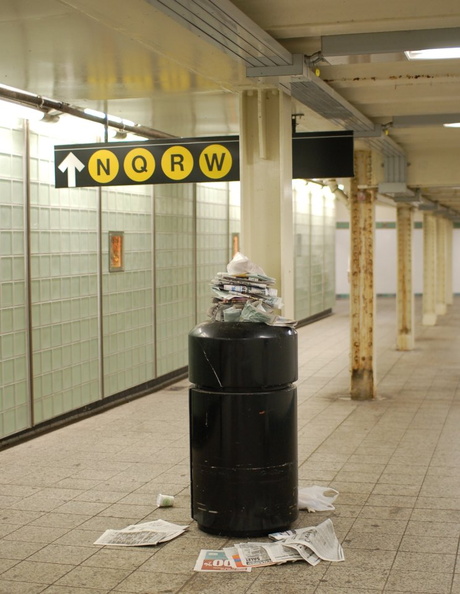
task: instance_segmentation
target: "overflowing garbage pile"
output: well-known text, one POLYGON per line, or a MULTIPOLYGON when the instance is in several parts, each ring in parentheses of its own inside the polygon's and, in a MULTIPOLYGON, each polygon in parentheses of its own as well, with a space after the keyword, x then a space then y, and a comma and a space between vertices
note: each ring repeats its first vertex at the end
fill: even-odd
POLYGON ((296 326, 296 321, 287 319, 277 314, 275 310, 281 310, 283 306, 282 298, 278 296, 274 278, 267 276, 263 270, 252 262, 245 256, 238 252, 227 266, 227 272, 219 272, 212 281, 213 303, 208 313, 209 317, 214 321, 235 322, 256 322, 279 326, 296 326))

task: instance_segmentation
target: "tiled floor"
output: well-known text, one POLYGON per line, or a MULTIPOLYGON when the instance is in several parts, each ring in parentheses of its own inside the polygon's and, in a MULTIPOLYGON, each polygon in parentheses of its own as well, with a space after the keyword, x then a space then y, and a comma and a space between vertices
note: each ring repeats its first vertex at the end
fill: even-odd
POLYGON ((322 562, 315 567, 299 563, 256 569, 247 574, 208 575, 192 571, 201 548, 220 548, 239 539, 212 536, 200 531, 190 517, 187 381, 0 452, 0 594, 97 594, 118 593, 263 594, 275 592, 290 594, 460 593, 459 541, 460 530, 460 298, 434 328, 417 326, 415 351, 403 353, 395 350, 395 300, 381 299, 377 309, 377 362, 378 396, 374 401, 354 402, 349 399, 347 302, 338 302, 335 315, 299 330, 299 485, 323 484, 339 490, 335 512, 301 513, 296 526, 311 526, 330 516, 347 558, 341 563, 322 562), (187 533, 164 545, 147 548, 96 547, 93 543, 105 530, 156 518, 191 525, 187 533), (158 493, 175 495, 175 507, 154 509, 158 493))

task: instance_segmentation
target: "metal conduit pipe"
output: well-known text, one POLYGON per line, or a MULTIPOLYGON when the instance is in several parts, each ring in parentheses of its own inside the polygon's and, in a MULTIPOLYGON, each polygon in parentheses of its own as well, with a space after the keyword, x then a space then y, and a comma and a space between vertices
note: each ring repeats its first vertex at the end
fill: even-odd
POLYGON ((64 113, 91 121, 120 130, 136 134, 143 137, 155 139, 168 138, 175 138, 175 136, 141 125, 132 125, 95 114, 85 112, 83 109, 64 102, 48 98, 24 91, 0 85, 0 99, 22 104, 29 107, 34 107, 44 112, 44 114, 49 114, 54 111, 64 113))

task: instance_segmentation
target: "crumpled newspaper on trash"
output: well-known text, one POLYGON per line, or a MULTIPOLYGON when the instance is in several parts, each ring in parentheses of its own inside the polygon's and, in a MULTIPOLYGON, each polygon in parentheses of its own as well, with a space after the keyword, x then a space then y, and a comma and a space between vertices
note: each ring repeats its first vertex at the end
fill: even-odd
POLYGON ((336 508, 332 505, 339 494, 339 492, 329 487, 324 487, 316 485, 308 487, 303 487, 298 489, 298 503, 299 509, 305 509, 310 512, 334 510, 336 508))
POLYGON ((254 263, 247 257, 243 254, 239 252, 237 252, 231 261, 227 264, 227 271, 229 274, 236 275, 248 273, 264 276, 266 275, 263 269, 259 266, 254 263))
POLYGON ((234 322, 248 322, 263 323, 274 326, 287 326, 296 327, 297 321, 277 315, 274 310, 281 310, 284 303, 274 287, 276 280, 267 276, 262 268, 250 260, 244 254, 237 252, 233 258, 227 265, 227 272, 218 272, 211 282, 211 286, 213 294, 213 303, 208 312, 208 317, 215 321, 234 322))

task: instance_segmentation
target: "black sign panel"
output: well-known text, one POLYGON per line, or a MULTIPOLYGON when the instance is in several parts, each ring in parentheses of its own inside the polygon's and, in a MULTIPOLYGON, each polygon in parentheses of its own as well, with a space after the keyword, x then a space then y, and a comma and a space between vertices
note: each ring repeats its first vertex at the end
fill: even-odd
MULTIPOLYGON (((120 185, 186 183, 217 181, 237 181, 240 177, 239 150, 239 137, 220 137, 165 139, 144 141, 63 145, 55 147, 55 187, 60 188, 120 185)), ((297 133, 292 140, 293 164, 293 178, 307 179, 353 177, 353 133, 349 131, 297 133)))
POLYGON ((239 180, 239 137, 220 137, 192 138, 151 140, 136 142, 95 143, 86 145, 63 145, 55 147, 55 184, 57 188, 120 185, 182 183, 239 180))
POLYGON ((344 178, 354 176, 353 139, 353 131, 336 131, 332 132, 296 133, 293 137, 293 179, 344 178))

